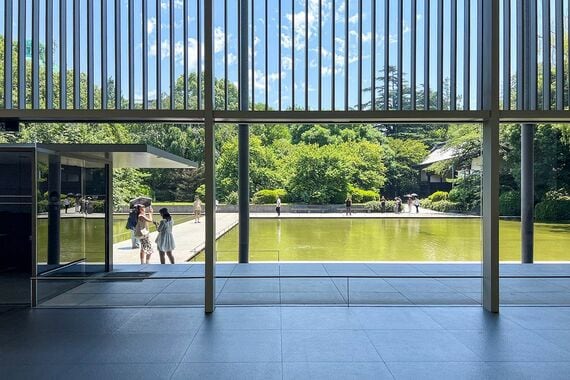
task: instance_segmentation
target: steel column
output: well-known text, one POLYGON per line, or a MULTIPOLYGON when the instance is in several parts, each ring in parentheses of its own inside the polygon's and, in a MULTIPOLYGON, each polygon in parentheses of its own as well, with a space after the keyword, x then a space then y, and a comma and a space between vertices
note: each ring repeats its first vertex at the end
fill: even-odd
POLYGON ((87 3, 87 109, 94 109, 94 24, 94 8, 93 0, 88 0, 87 3))
POLYGON ((521 249, 521 259, 522 263, 533 263, 534 259, 534 166, 534 131, 535 125, 531 124, 522 124, 521 127, 521 249))
MULTIPOLYGON (((390 7, 389 4, 390 0, 385 0, 384 15, 384 78, 384 82, 383 95, 384 105, 383 109, 388 111, 389 107, 389 74, 390 70, 389 65, 389 12, 390 7)), ((426 4, 427 2, 430 0, 426 0, 426 4)))
POLYGON ((483 306, 489 312, 499 312, 499 206, 498 202, 499 192, 499 166, 500 162, 499 149, 499 30, 500 26, 499 3, 495 0, 482 0, 481 31, 482 47, 481 62, 485 66, 481 68, 483 76, 480 81, 483 90, 486 96, 481 99, 482 108, 489 111, 489 119, 484 123, 483 130, 482 152, 483 158, 482 191, 482 208, 483 272, 483 290, 482 294, 483 306))
POLYGON ((457 96, 456 92, 457 88, 457 0, 451 0, 451 4, 450 37, 451 40, 450 55, 450 110, 455 110, 457 106, 457 96))
POLYGON ((170 58, 169 74, 170 86, 170 109, 175 109, 175 46, 175 23, 174 14, 175 16, 174 7, 174 0, 170 0, 169 9, 169 26, 170 58))
POLYGON ((437 100, 436 108, 439 110, 443 110, 443 44, 443 0, 438 0, 437 7, 437 73, 437 93, 436 102, 437 100))
MULTIPOLYGON (((129 71, 128 69, 129 77, 129 109, 135 109, 134 94, 134 30, 134 0, 128 0, 128 34, 129 32, 128 41, 128 53, 129 71)), ((161 49, 158 45, 156 49, 161 49)))
POLYGON ((349 77, 348 79, 349 73, 349 0, 345 0, 345 40, 344 51, 345 55, 344 56, 344 109, 345 111, 349 109, 349 77))
POLYGON ((398 20, 397 29, 398 40, 397 59, 397 105, 396 109, 402 110, 403 92, 403 0, 399 0, 397 7, 398 20))
MULTIPOLYGON (((239 263, 249 263, 249 126, 246 124, 238 124, 238 177, 239 229, 239 263)), ((238 48, 240 53, 239 68, 239 107, 240 111, 248 111, 248 44, 248 0, 239 0, 240 16, 238 24, 240 41, 238 48)))
POLYGON ((542 40, 543 60, 542 64, 543 80, 543 86, 542 90, 543 96, 543 101, 542 108, 545 110, 549 110, 551 101, 551 62, 550 23, 550 0, 542 0, 542 40))
POLYGON ((429 40, 430 32, 430 0, 425 0, 424 9, 424 110, 430 110, 430 82, 429 78, 430 72, 430 38, 429 40))
MULTIPOLYGON (((115 0, 115 109, 119 109, 122 108, 121 103, 121 56, 122 52, 121 41, 121 0, 115 0)), ((159 44, 157 47, 157 54, 160 54, 159 44)))
MULTIPOLYGON (((376 0, 371 0, 371 31, 372 35, 371 44, 371 87, 371 110, 376 110, 376 21, 377 17, 376 12, 376 0)), ((412 4, 416 4, 413 1, 412 4)))
POLYGON ((308 53, 309 51, 308 46, 309 40, 308 36, 309 32, 308 28, 309 28, 308 22, 309 0, 305 0, 305 66, 304 89, 305 105, 304 109, 305 111, 309 110, 308 96, 309 82, 308 76, 309 62, 309 57, 308 53))
POLYGON ((204 12, 204 24, 205 28, 204 41, 205 56, 204 85, 205 145, 205 174, 206 196, 205 202, 206 206, 205 253, 205 313, 212 313, 215 309, 215 280, 216 250, 215 246, 216 224, 215 216, 216 206, 215 156, 215 126, 213 116, 214 94, 213 62, 214 54, 213 11, 213 5, 211 1, 205 1, 204 12))
POLYGON ((59 12, 60 24, 59 32, 60 46, 59 72, 60 78, 59 77, 60 84, 59 82, 60 109, 67 109, 67 0, 60 0, 60 8, 59 12))
POLYGON ((107 0, 101 0, 101 109, 108 109, 108 87, 107 54, 108 35, 107 10, 107 0))
POLYGON ((73 7, 73 79, 73 97, 74 109, 81 109, 80 78, 80 54, 81 50, 80 31, 80 0, 74 0, 73 7))
POLYGON ((470 29, 471 31, 470 14, 471 0, 465 0, 464 7, 464 54, 463 63, 464 67, 463 80, 463 110, 469 110, 470 108, 470 51, 471 36, 470 29))
POLYGON ((162 23, 162 15, 161 0, 156 2, 156 44, 157 48, 156 55, 156 95, 157 93, 156 108, 161 110, 162 106, 162 51, 161 47, 162 39, 161 29, 162 23))
POLYGON ((410 28, 411 46, 410 60, 411 64, 410 79, 410 97, 411 109, 414 110, 416 109, 416 56, 417 34, 417 2, 412 0, 411 5, 411 24, 410 28))
POLYGON ((564 33, 563 10, 563 5, 562 0, 556 0, 555 7, 555 21, 556 55, 556 110, 564 110, 564 33))
MULTIPOLYGON (((147 0, 142 0, 142 61, 142 108, 147 110, 148 106, 148 46, 147 48, 148 40, 148 26, 147 22, 148 16, 148 9, 147 0)), ((157 45, 157 51, 159 48, 157 45)))
MULTIPOLYGON (((46 0, 46 29, 45 33, 46 37, 46 45, 45 47, 46 51, 45 84, 45 93, 46 109, 53 109, 53 91, 54 93, 53 84, 53 49, 54 45, 53 40, 53 0, 46 0)), ((10 1, 12 0, 5 0, 10 1)))
POLYGON ((510 30, 511 26, 510 22, 511 18, 511 13, 510 0, 503 0, 503 44, 502 48, 503 52, 503 109, 510 110, 511 82, 510 74, 511 54, 510 43, 511 35, 510 30))
MULTIPOLYGON (((105 207, 105 272, 113 272, 113 263, 114 259, 113 252, 113 215, 114 211, 113 198, 113 165, 111 159, 109 164, 105 164, 105 186, 106 190, 105 207)), ((104 3, 106 0, 102 0, 104 3)))
POLYGON ((39 79, 40 75, 39 70, 39 15, 40 11, 39 6, 39 0, 32 0, 32 69, 32 108, 35 109, 39 108, 39 79))

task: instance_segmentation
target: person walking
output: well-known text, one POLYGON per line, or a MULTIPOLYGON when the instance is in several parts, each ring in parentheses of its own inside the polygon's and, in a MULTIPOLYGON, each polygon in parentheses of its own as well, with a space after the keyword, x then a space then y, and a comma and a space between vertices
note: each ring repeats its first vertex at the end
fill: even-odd
POLYGON ((418 197, 415 197, 414 200, 414 205, 416 209, 416 213, 419 213, 419 210, 420 202, 418 197))
POLYGON ((383 214, 386 210, 386 198, 383 196, 382 196, 380 201, 381 211, 383 214))
POLYGON ((413 204, 413 200, 411 196, 408 196, 407 203, 408 208, 408 212, 410 213, 412 212, 413 204))
POLYGON ((352 209, 352 200, 350 196, 347 196, 346 200, 345 198, 346 216, 351 215, 352 209))
POLYGON ((137 213, 137 223, 135 229, 135 237, 139 240, 140 244, 140 258, 141 264, 148 264, 153 251, 149 236, 148 222, 153 222, 152 215, 152 207, 149 207, 149 212, 147 217, 145 206, 139 204, 135 206, 137 213))
POLYGON ((395 197, 395 211, 396 213, 400 213, 402 210, 402 202, 400 197, 395 197))
POLYGON ((160 258, 160 263, 165 265, 165 255, 167 255, 171 264, 174 264, 174 258, 172 252, 175 248, 175 244, 173 235, 172 231, 173 227, 173 223, 172 218, 167 209, 168 208, 161 208, 159 212, 162 218, 160 222, 157 227, 158 235, 155 241, 156 243, 160 258))
POLYGON ((276 212, 278 217, 280 217, 281 204, 281 200, 279 196, 277 197, 276 206, 276 212))
POLYGON ((70 201, 68 197, 66 197, 63 201, 63 205, 65 210, 65 214, 69 213, 68 212, 68 209, 70 205, 70 201))
POLYGON ((194 209, 195 223, 200 223, 200 219, 202 206, 202 203, 199 196, 197 194, 195 197, 194 205, 194 209))

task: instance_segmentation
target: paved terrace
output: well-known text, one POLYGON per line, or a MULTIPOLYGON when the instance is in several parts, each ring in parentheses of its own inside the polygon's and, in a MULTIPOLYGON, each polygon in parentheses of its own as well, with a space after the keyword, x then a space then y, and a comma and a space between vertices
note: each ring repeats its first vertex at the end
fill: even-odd
MULTIPOLYGON (((373 263, 261 263, 245 264, 219 263, 216 268, 216 281, 217 303, 221 305, 339 305, 343 306, 374 305, 481 305, 481 264, 453 264, 427 263, 405 264, 373 263)), ((39 283, 39 293, 44 296, 42 306, 53 307, 99 306, 202 306, 204 301, 204 265, 199 263, 167 265, 116 265, 114 273, 81 281, 67 282, 67 290, 61 294, 58 288, 63 281, 44 280, 39 283), (59 295, 48 298, 55 290, 59 295)), ((501 264, 501 275, 506 277, 501 279, 501 304, 506 305, 570 305, 570 264, 506 264, 501 264)))
POLYGON ((201 308, 40 309, 20 309, 0 308, 0 365, 3 379, 251 379, 359 379, 567 379, 570 372, 570 307, 506 307, 498 314, 490 314, 477 307, 220 307, 211 315, 206 315, 201 308))

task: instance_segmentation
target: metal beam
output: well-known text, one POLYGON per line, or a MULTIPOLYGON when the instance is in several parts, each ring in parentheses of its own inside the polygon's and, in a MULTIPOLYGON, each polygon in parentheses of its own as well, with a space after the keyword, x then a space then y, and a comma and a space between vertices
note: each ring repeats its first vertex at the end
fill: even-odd
POLYGON ((80 63, 81 42, 80 39, 80 0, 74 0, 73 7, 73 79, 73 97, 74 109, 81 109, 80 78, 80 70, 81 72, 80 63))
POLYGON ((156 95, 157 93, 156 107, 158 110, 162 109, 162 48, 161 50, 162 36, 161 30, 162 24, 162 14, 161 1, 156 1, 156 44, 157 48, 156 57, 156 95))
POLYGON ((454 111, 457 107, 457 63, 457 0, 451 0, 451 9, 450 32, 450 38, 451 42, 450 51, 450 105, 449 109, 454 111))
POLYGON ((362 27, 363 21, 362 23, 363 13, 362 4, 362 0, 358 0, 358 58, 359 56, 358 63, 358 93, 357 100, 358 98, 357 108, 359 111, 362 110, 362 81, 363 77, 362 64, 363 59, 362 58, 362 27))
POLYGON ((483 306, 489 312, 499 312, 499 206, 498 202, 499 192, 499 167, 500 163, 499 148, 499 37, 500 20, 499 3, 495 0, 482 0, 481 9, 483 13, 480 17, 482 21, 480 38, 482 42, 481 61, 484 66, 480 69, 483 75, 479 82, 486 96, 481 98, 481 106, 490 112, 489 118, 483 125, 482 153, 483 157, 482 194, 481 206, 482 216, 483 264, 483 290, 482 294, 483 306))
MULTIPOLYGON (((242 122, 238 127, 238 173, 239 233, 239 256, 238 260, 241 264, 249 262, 249 126, 242 122)), ((239 108, 241 112, 247 112, 249 108, 248 87, 248 0, 239 0, 240 13, 238 23, 240 43, 238 47, 239 51, 239 108)))
MULTIPOLYGON (((142 108, 147 110, 148 106, 148 42, 148 26, 147 22, 148 16, 148 7, 147 0, 142 0, 142 17, 141 21, 142 25, 142 98, 142 108)), ((157 52, 159 48, 157 45, 157 52)))
MULTIPOLYGON (((309 40, 308 36, 309 32, 308 27, 309 29, 308 18, 309 4, 309 0, 305 0, 305 63, 304 90, 305 106, 304 108, 306 111, 309 110, 308 96, 309 84, 308 74, 309 72, 309 47, 308 49, 309 40)), ((266 90, 267 92, 267 87, 266 90)))
POLYGON ((169 26, 170 58, 169 76, 170 84, 170 109, 175 109, 176 98, 175 97, 175 23, 174 0, 170 0, 169 9, 169 26))
POLYGON ((201 36, 202 29, 201 6, 201 0, 196 0, 196 21, 197 43, 197 79, 196 83, 197 87, 197 109, 202 109, 202 94, 201 90, 202 88, 201 83, 202 73, 201 36))
POLYGON ((550 24, 550 0, 542 0, 542 40, 543 60, 542 64, 543 78, 542 85, 543 101, 542 108, 546 110, 550 109, 551 97, 551 62, 550 24))
POLYGON ((204 75, 204 103, 205 125, 205 174, 206 196, 205 202, 206 206, 205 255, 205 313, 212 313, 215 309, 215 298, 216 294, 215 285, 216 249, 215 245, 216 231, 216 219, 215 217, 216 205, 215 156, 215 126, 213 116, 214 94, 214 69, 213 65, 214 53, 213 10, 213 5, 211 1, 205 1, 204 10, 204 24, 205 28, 204 39, 205 60, 204 75))
POLYGON ((335 41, 336 33, 336 0, 332 0, 332 5, 331 9, 332 19, 331 26, 332 30, 331 37, 332 59, 331 85, 331 110, 335 111, 336 107, 335 103, 336 93, 336 77, 335 79, 336 71, 336 39, 335 41))
MULTIPOLYGON (((129 33, 128 38, 128 53, 129 71, 128 69, 129 77, 129 109, 135 109, 134 88, 134 63, 135 65, 134 58, 134 0, 128 0, 128 29, 129 33)), ((159 49, 158 45, 156 49, 159 49)))
POLYGON ((398 21, 397 28, 398 39, 397 58, 397 109, 402 111, 403 91, 403 0, 398 0, 397 12, 398 16, 397 17, 398 21))
POLYGON ((93 0, 88 0, 87 3, 87 71, 87 109, 94 109, 94 24, 94 7, 93 0))
MULTIPOLYGON (((115 109, 122 109, 121 100, 121 56, 122 52, 121 41, 121 0, 115 0, 115 109)), ((157 55, 160 56, 160 49, 157 47, 158 50, 157 55)), ((160 26, 158 22, 156 23, 160 26)), ((159 27, 156 29, 159 30, 159 27)))
POLYGON ((556 110, 564 110, 564 50, 564 39, 563 4, 562 0, 556 0, 555 7, 555 23, 556 57, 556 110))
POLYGON ((349 0, 345 0, 345 34, 344 39, 345 37, 344 54, 344 110, 349 110, 349 49, 349 0))
POLYGON ((436 102, 437 100, 436 108, 439 110, 443 110, 443 47, 443 0, 438 0, 437 7, 437 73, 437 93, 436 102))
POLYGON ((39 16, 40 11, 39 6, 39 0, 32 0, 32 60, 32 108, 36 109, 39 108, 39 79, 40 75, 39 64, 39 16))
MULTIPOLYGON (((54 45, 53 40, 53 0, 46 0, 46 28, 45 32, 46 40, 46 44, 45 48, 46 52, 45 73, 45 94, 46 108, 49 109, 53 108, 53 91, 54 93, 53 84, 53 49, 54 45)), ((12 0, 7 0, 5 1, 9 2, 12 0)), ((7 60, 4 62, 12 62, 7 60)))
POLYGON ((5 21, 4 28, 5 26, 4 34, 5 38, 4 49, 4 56, 5 60, 4 69, 4 108, 8 109, 12 109, 12 90, 13 86, 12 67, 12 57, 13 41, 12 30, 14 22, 13 17, 13 7, 12 0, 7 0, 5 3, 5 21))
MULTIPOLYGON (((183 109, 189 109, 188 96, 188 87, 189 73, 188 68, 189 56, 188 47, 189 29, 188 20, 189 12, 188 1, 190 0, 185 0, 183 4, 183 66, 183 78, 184 82, 183 87, 183 109)), ((225 42, 224 49, 228 49, 227 48, 227 0, 226 0, 226 6, 224 9, 224 26, 224 36, 225 42)), ((225 102, 227 105, 227 82, 226 80, 225 89, 225 102)), ((225 64, 225 69, 226 77, 227 79, 227 64, 225 64)), ((225 50, 225 57, 227 57, 227 51, 225 50)), ((225 60, 228 58, 224 58, 224 62, 225 60)))
POLYGON ((414 110, 416 109, 416 72, 417 68, 416 65, 417 31, 417 2, 412 0, 411 5, 411 14, 410 27, 411 47, 410 60, 411 64, 410 81, 410 97, 411 109, 414 110))
POLYGON ((503 44, 502 48, 503 52, 503 109, 508 110, 510 109, 511 86, 510 64, 511 66, 511 52, 510 45, 511 35, 510 30, 511 26, 510 22, 511 18, 511 13, 510 0, 503 0, 503 44))
MULTIPOLYGON (((384 15, 384 79, 383 98, 384 102, 383 109, 388 111, 389 107, 389 74, 390 70, 389 65, 389 13, 390 11, 389 0, 385 0, 384 15)), ((428 1, 430 0, 426 0, 426 5, 428 1)))
POLYGON ((470 8, 471 6, 471 0, 465 0, 464 7, 464 52, 463 63, 464 67, 463 80, 463 110, 470 110, 470 70, 471 72, 470 63, 471 58, 470 54, 471 34, 470 32, 471 26, 470 20, 471 16, 470 8))
MULTIPOLYGON (((371 14, 371 31, 372 35, 371 44, 371 97, 371 110, 376 110, 376 23, 377 19, 376 10, 376 0, 371 0, 372 5, 371 14)), ((415 2, 412 2, 412 3, 414 7, 415 2)))
POLYGON ((318 89, 318 106, 317 108, 320 112, 322 109, 322 0, 319 0, 318 7, 318 83, 317 87, 318 89))
POLYGON ((59 85, 60 107, 62 109, 67 109, 67 0, 60 0, 59 21, 60 21, 59 36, 60 41, 59 62, 60 69, 59 76, 59 85))
POLYGON ((107 61, 108 29, 107 0, 102 0, 101 3, 101 109, 108 109, 108 80, 107 61))
POLYGON ((521 124, 521 218, 521 263, 534 263, 534 168, 534 132, 535 124, 521 124))
POLYGON ((430 38, 429 40, 430 32, 430 0, 425 0, 424 9, 424 110, 430 110, 430 82, 429 78, 430 72, 430 38))

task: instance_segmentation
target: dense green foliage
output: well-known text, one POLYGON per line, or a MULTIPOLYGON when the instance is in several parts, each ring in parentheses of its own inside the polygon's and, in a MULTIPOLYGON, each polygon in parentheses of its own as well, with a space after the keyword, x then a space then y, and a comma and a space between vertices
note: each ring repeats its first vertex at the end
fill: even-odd
POLYGON ((536 220, 545 222, 548 221, 570 221, 570 200, 559 199, 561 200, 546 200, 537 204, 535 207, 535 216, 536 220))
POLYGON ((268 204, 275 203, 278 197, 284 202, 288 193, 283 189, 264 189, 258 191, 254 194, 252 199, 253 203, 258 204, 268 204))
POLYGON ((521 207, 521 200, 520 193, 516 191, 506 191, 500 194, 499 201, 499 211, 500 215, 505 216, 516 216, 520 215, 521 207))
POLYGON ((421 199, 420 202, 421 207, 429 209, 440 212, 456 212, 467 211, 462 208, 461 203, 449 201, 449 200, 432 201, 428 199, 421 199))
POLYGON ((449 193, 444 191, 437 191, 428 196, 428 199, 432 202, 438 202, 443 200, 447 200, 448 198, 449 193))

